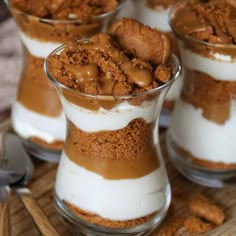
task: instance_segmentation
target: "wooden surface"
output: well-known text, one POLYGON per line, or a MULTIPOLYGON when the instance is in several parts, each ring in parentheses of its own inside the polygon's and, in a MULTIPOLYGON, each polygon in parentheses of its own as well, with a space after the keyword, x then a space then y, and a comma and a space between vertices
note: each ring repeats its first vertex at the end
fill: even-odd
POLYGON ((58 232, 56 230, 51 223, 49 219, 46 215, 42 208, 38 205, 37 201, 33 198, 33 196, 29 190, 28 188, 20 188, 15 191, 20 198, 22 202, 34 221, 42 235, 47 236, 59 236, 58 232))
MULTIPOLYGON (((177 172, 169 161, 167 155, 164 143, 165 131, 162 131, 160 136, 163 150, 163 155, 165 159, 172 189, 172 199, 171 214, 167 216, 163 223, 159 228, 159 229, 176 217, 185 216, 189 215, 189 200, 192 194, 197 193, 202 193, 209 197, 216 203, 221 206, 226 216, 226 219, 223 225, 217 227, 205 234, 197 234, 185 233, 184 236, 196 236, 200 235, 205 236, 236 236, 236 187, 229 187, 225 189, 212 189, 200 186, 190 182, 183 177, 177 172)), ((57 168, 57 164, 43 162, 35 158, 33 158, 34 163, 36 168, 33 176, 28 186, 31 190, 39 205, 45 212, 58 231, 60 235, 65 236, 71 235, 64 225, 62 223, 54 208, 53 193, 54 182, 57 168)), ((10 199, 11 221, 11 226, 12 236, 38 236, 40 235, 32 221, 28 213, 19 199, 12 193, 10 199)))
POLYGON ((11 229, 10 220, 10 212, 9 205, 8 201, 4 201, 6 202, 0 202, 0 235, 9 236, 10 236, 10 227, 11 229))

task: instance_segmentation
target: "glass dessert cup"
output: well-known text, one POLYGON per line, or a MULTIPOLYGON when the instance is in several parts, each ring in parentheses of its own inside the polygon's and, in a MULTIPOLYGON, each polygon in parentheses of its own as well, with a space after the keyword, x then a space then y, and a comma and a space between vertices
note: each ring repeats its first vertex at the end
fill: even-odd
MULTIPOLYGON (((168 19, 171 8, 175 2, 179 0, 173 1, 164 1, 158 4, 151 0, 134 0, 135 4, 136 12, 136 19, 146 25, 148 25, 153 28, 156 28, 162 32, 166 33, 169 37, 171 39, 173 51, 175 55, 179 56, 179 52, 177 43, 175 37, 169 24, 169 19, 168 19)), ((172 112, 176 101, 180 95, 181 90, 183 82, 183 75, 181 74, 179 79, 175 82, 168 92, 165 99, 162 109, 159 122, 160 126, 164 127, 168 127, 170 123, 171 117, 172 112)))
POLYGON ((54 87, 48 80, 43 70, 43 64, 45 59, 49 53, 62 44, 69 41, 89 37, 97 33, 102 31, 106 32, 111 23, 114 21, 117 14, 124 5, 125 0, 121 0, 118 7, 111 11, 85 20, 71 19, 65 20, 40 18, 21 11, 12 6, 10 0, 5 0, 15 19, 18 25, 21 38, 24 48, 25 53, 23 71, 22 71, 16 100, 12 108, 12 126, 14 130, 23 140, 28 152, 35 156, 44 160, 55 162, 59 161, 60 154, 64 144, 66 129, 66 120, 62 108, 60 100, 54 87))
MULTIPOLYGON (((167 139, 167 146, 170 158, 177 169, 188 179, 201 185, 212 187, 223 187, 228 185, 235 184, 236 170, 236 147, 234 143, 236 132, 235 124, 236 114, 236 96, 236 80, 235 76, 236 58, 236 45, 230 44, 214 44, 195 39, 181 33, 171 24, 174 32, 177 37, 181 55, 182 63, 185 72, 183 86, 180 97, 177 102, 173 112, 170 126, 168 130, 167 139)), ((175 15, 179 8, 184 7, 184 3, 176 5, 171 14, 171 19, 175 15)))
MULTIPOLYGON (((175 73, 170 81, 155 89, 135 95, 123 96, 99 95, 90 95, 73 90, 58 82, 51 74, 48 59, 45 62, 45 71, 48 77, 54 84, 61 99, 67 120, 67 134, 64 149, 60 161, 55 184, 55 201, 57 210, 73 232, 89 235, 148 235, 158 226, 165 216, 170 203, 171 193, 170 187, 159 145, 158 130, 158 120, 160 112, 166 93, 180 73, 180 66, 177 58, 172 55, 172 61, 175 66, 175 73)), ((65 44, 51 53, 48 58, 58 55, 66 48, 65 44)))

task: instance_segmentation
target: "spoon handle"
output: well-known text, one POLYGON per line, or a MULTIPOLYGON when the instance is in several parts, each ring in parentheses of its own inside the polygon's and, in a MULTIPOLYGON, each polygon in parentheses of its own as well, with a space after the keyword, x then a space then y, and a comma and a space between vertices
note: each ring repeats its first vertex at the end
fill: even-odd
POLYGON ((40 207, 32 195, 32 194, 28 188, 22 187, 24 188, 16 188, 15 191, 20 198, 24 205, 27 210, 31 216, 38 229, 41 233, 44 236, 59 236, 58 232, 56 230, 44 212, 40 207))
POLYGON ((9 200, 8 198, 9 192, 7 187, 0 187, 0 235, 9 236, 10 236, 11 229, 10 224, 10 213, 9 200))

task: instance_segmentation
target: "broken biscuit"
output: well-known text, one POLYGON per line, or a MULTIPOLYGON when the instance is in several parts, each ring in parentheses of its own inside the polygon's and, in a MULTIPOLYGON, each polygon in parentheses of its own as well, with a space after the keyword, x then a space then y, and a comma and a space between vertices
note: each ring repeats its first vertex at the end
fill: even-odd
POLYGON ((217 225, 221 225, 223 222, 225 218, 225 216, 223 212, 218 206, 211 202, 208 198, 201 194, 197 194, 193 196, 190 203, 190 212, 204 219, 217 225))
POLYGON ((193 233, 203 233, 208 231, 212 229, 213 228, 212 224, 211 224, 207 222, 205 222, 198 217, 193 216, 191 217, 186 218, 184 222, 184 226, 185 230, 186 230, 193 233))

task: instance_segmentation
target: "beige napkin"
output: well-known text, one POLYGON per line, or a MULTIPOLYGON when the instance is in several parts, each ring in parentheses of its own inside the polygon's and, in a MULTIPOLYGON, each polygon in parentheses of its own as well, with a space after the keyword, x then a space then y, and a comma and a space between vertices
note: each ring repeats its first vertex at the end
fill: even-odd
POLYGON ((8 18, 8 19, 0 23, 0 111, 10 108, 15 98, 19 79, 20 77, 21 67, 23 63, 22 48, 16 25, 12 18, 8 18))

